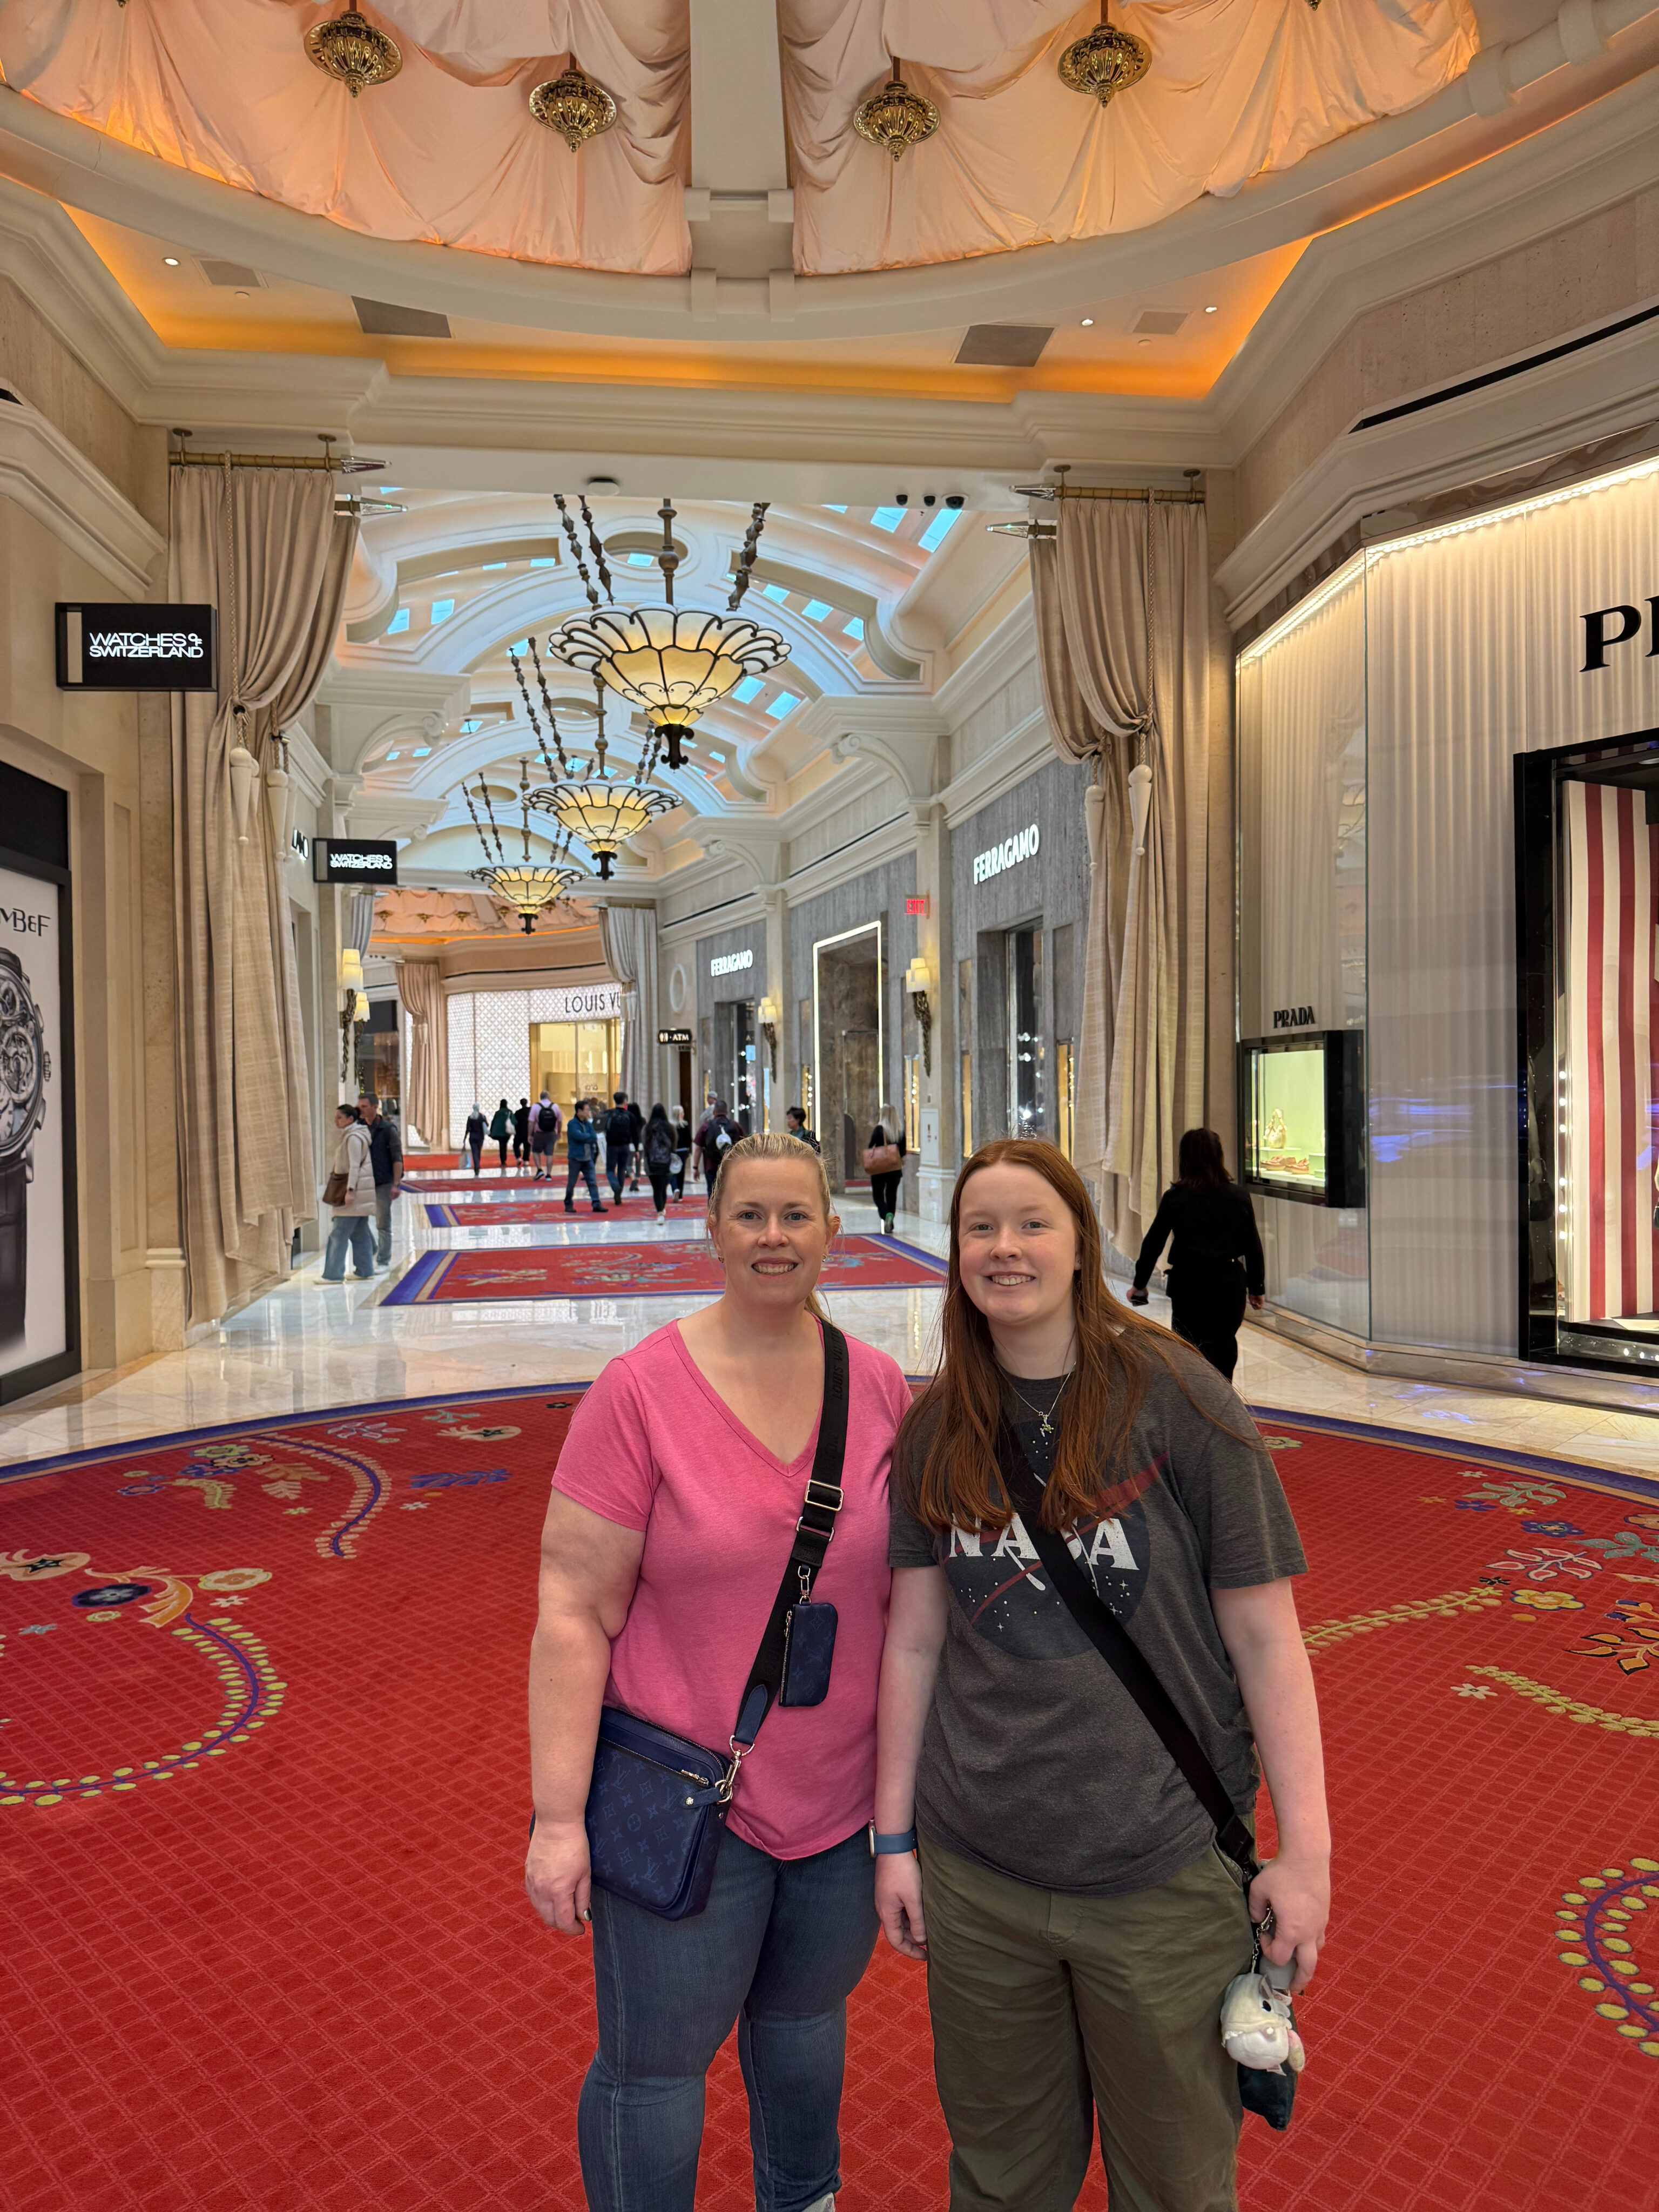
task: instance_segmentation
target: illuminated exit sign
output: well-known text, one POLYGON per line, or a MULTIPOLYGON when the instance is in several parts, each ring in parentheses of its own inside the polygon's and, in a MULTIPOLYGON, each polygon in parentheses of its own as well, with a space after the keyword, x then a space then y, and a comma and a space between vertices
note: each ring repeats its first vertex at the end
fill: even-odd
POLYGON ((907 897, 905 903, 905 910, 908 915, 927 917, 929 913, 929 897, 925 896, 907 897))

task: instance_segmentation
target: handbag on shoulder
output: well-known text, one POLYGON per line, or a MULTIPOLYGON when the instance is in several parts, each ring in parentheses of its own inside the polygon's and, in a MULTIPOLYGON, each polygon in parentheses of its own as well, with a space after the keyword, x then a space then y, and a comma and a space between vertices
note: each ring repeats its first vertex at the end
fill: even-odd
MULTIPOLYGON (((1249 1889, 1261 1869, 1255 1856, 1254 1836, 1190 1727, 1156 1673, 1072 1553, 1065 1535, 1041 1524, 1042 1490, 1017 1437, 1005 1422, 999 1438, 999 1464, 1004 1486, 1063 1603, 1146 1719, 1215 1826, 1217 1846, 1239 1871, 1248 1913, 1249 1889)), ((1276 1989, 1260 1992, 1254 2011, 1281 2013, 1292 2067, 1237 2063, 1242 2103, 1280 2132, 1290 2125, 1301 2051, 1287 1998, 1276 1989)), ((1251 1923, 1254 1956, 1249 1975, 1235 1978, 1222 1998, 1224 2037, 1236 2031, 1231 2013, 1243 2010, 1242 1984, 1290 1972, 1263 1964, 1261 1942, 1272 1934, 1272 1910, 1262 1923, 1251 1923)))
POLYGON ((336 1169, 330 1174, 322 1194, 323 1202, 333 1208, 338 1208, 345 1203, 349 1194, 349 1176, 345 1170, 336 1169))
POLYGON ((898 1172, 902 1167, 902 1157, 896 1145, 892 1143, 865 1147, 862 1155, 862 1164, 866 1173, 872 1175, 898 1172))
POLYGON ((726 1753, 713 1751, 617 1707, 602 1708, 586 1817, 592 1883, 665 1919, 678 1920, 702 1912, 708 1901, 724 1825, 742 1765, 772 1705, 805 1706, 821 1704, 828 1692, 836 1629, 836 1607, 810 1600, 840 1511, 848 1406, 848 1355, 845 1336, 828 1322, 823 1324, 824 1386, 817 1444, 790 1553, 742 1696, 726 1753))

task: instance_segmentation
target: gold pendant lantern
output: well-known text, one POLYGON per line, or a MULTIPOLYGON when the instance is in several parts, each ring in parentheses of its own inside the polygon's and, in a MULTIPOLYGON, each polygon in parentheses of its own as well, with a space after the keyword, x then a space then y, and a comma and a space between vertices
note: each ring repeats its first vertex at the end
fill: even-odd
POLYGON ((398 74, 403 65, 402 52, 392 38, 369 23, 355 8, 348 6, 338 17, 319 22, 304 37, 307 54, 316 67, 345 84, 354 100, 363 88, 385 82, 398 74))
POLYGON ((853 118, 855 131, 868 140, 884 148, 896 163, 911 146, 934 135, 941 121, 937 106, 911 91, 902 80, 900 64, 895 60, 890 81, 860 103, 853 118))
POLYGON ((1152 58, 1150 46, 1139 38, 1109 26, 1107 0, 1102 0, 1100 25, 1064 50, 1057 69, 1062 82, 1073 90, 1096 98, 1103 109, 1115 94, 1135 85, 1148 73, 1152 58))
POLYGON ((530 94, 529 106, 535 120, 561 135, 573 154, 590 139, 612 129, 619 113, 614 96, 574 64, 558 78, 539 84, 530 94))

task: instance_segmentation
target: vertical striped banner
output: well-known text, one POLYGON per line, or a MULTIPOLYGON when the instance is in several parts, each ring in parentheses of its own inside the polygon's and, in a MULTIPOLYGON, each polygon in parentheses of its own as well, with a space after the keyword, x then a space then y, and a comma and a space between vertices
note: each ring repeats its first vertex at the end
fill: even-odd
POLYGON ((1565 785, 1568 927, 1561 1135, 1569 1183, 1557 1221, 1567 1230, 1567 1319, 1589 1321, 1654 1313, 1659 1235, 1655 1230, 1653 1043, 1659 1035, 1656 1008, 1656 829, 1649 829, 1642 791, 1571 781, 1565 785))

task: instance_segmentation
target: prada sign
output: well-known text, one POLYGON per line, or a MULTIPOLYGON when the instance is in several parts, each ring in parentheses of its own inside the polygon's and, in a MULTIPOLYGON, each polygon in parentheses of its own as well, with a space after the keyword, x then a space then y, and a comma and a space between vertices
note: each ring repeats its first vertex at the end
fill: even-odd
MULTIPOLYGON (((1640 641, 1645 621, 1640 608, 1626 603, 1582 615, 1584 635, 1584 657, 1580 673, 1606 668, 1608 649, 1640 641)), ((1647 657, 1659 656, 1659 594, 1646 599, 1647 657)))
POLYGON ((323 883, 397 885, 397 843, 393 841, 318 838, 313 841, 313 880, 323 883))
POLYGON ((210 605, 149 605, 129 603, 58 603, 56 607, 57 684, 61 689, 105 690, 215 691, 217 688, 216 610, 210 605))

